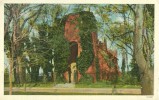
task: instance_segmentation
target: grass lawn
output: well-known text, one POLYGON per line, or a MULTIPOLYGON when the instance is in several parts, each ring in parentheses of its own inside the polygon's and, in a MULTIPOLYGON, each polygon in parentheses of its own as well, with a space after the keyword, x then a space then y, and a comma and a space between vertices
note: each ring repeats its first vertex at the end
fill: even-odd
MULTIPOLYGON (((83 83, 81 82, 80 84, 80 82, 75 85, 76 88, 111 88, 114 86, 112 84, 104 81, 98 81, 100 82, 93 83, 87 82, 83 83)), ((46 83, 28 83, 27 82, 26 87, 42 87, 46 88, 53 87, 55 84, 52 82, 48 82, 46 83)), ((122 85, 118 84, 117 83, 116 88, 140 88, 140 85, 122 85)), ((24 87, 24 84, 14 84, 13 82, 13 87, 24 87)), ((4 86, 5 87, 9 87, 9 83, 5 83, 4 86)))
MULTIPOLYGON (((53 87, 54 83, 50 82, 44 83, 40 82, 38 83, 26 83, 26 87, 53 87)), ((14 84, 13 82, 13 87, 24 87, 24 84, 14 84)), ((4 87, 9 87, 9 83, 4 83, 4 87)))
MULTIPOLYGON (((13 92, 13 95, 111 95, 113 94, 99 93, 61 93, 45 92, 25 92, 19 91, 17 92, 13 92)), ((84 83, 80 82, 75 85, 75 88, 112 88, 113 86, 112 84, 105 81, 101 81, 94 83, 86 82, 84 83)), ((37 87, 49 88, 51 87, 52 88, 55 84, 51 82, 47 82, 49 83, 32 83, 26 84, 26 87, 34 87, 39 88, 37 87)), ((129 88, 140 89, 140 85, 118 85, 120 84, 116 85, 116 88, 126 88, 124 89, 129 88)), ((24 87, 24 85, 22 85, 14 84, 13 87, 24 87)), ((133 95, 131 94, 125 94, 119 93, 121 94, 114 94, 117 95, 133 95)), ((6 91, 4 93, 5 95, 9 95, 7 94, 10 92, 6 91)), ((5 87, 8 87, 7 83, 6 85, 5 83, 5 87)))
MULTIPOLYGON (((98 81, 100 82, 92 83, 80 83, 76 84, 76 88, 112 88, 113 86, 111 83, 103 81, 98 81)), ((118 84, 117 83, 116 88, 140 88, 140 85, 122 85, 118 84)))

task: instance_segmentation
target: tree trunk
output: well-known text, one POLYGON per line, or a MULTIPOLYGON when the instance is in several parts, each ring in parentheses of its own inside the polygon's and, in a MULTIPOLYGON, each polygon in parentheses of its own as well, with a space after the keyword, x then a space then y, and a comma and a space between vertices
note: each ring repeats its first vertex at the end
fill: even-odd
POLYGON ((21 61, 21 57, 19 55, 17 58, 18 62, 18 66, 17 71, 18 69, 18 73, 19 77, 18 75, 19 81, 22 85, 25 81, 25 68, 22 66, 21 61))
POLYGON ((154 82, 153 76, 153 72, 150 68, 150 65, 148 64, 147 63, 144 56, 143 49, 142 32, 143 34, 143 11, 144 5, 136 5, 136 10, 135 8, 136 13, 135 18, 135 28, 134 41, 134 45, 135 55, 136 61, 139 67, 141 76, 141 94, 144 95, 153 95, 153 80, 154 82))
POLYGON ((19 19, 20 13, 20 5, 15 5, 13 10, 14 20, 14 29, 13 40, 13 44, 15 48, 14 49, 14 53, 15 53, 14 57, 16 60, 16 65, 15 63, 16 69, 16 80, 17 78, 16 82, 19 83, 23 83, 24 81, 24 79, 23 74, 26 74, 24 73, 23 72, 22 70, 24 70, 22 68, 21 59, 20 55, 21 57, 20 48, 21 50, 20 45, 21 44, 20 41, 17 41, 20 36, 21 33, 20 28, 20 23, 19 19))

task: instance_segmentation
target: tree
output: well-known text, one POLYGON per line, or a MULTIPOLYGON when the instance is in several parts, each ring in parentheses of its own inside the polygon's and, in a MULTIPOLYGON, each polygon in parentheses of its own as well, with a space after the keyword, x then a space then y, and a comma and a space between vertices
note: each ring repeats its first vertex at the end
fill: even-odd
MULTIPOLYGON (((103 17, 104 22, 102 25, 107 25, 107 27, 104 27, 105 29, 106 34, 105 34, 108 38, 110 40, 119 48, 122 50, 124 49, 128 55, 128 53, 129 53, 135 61, 139 67, 141 80, 142 94, 153 94, 153 56, 153 31, 153 22, 154 16, 153 14, 154 10, 153 5, 105 5, 103 8, 101 5, 101 9, 97 10, 98 14, 103 17), (119 22, 115 22, 113 18, 113 14, 115 14, 122 15, 123 21, 119 22), (130 51, 131 50, 130 54, 128 51, 130 51), (105 12, 106 10, 107 12, 107 13, 105 12), (128 47, 129 49, 129 50, 127 49, 128 47), (99 12, 102 11, 101 13, 99 12), (148 87, 150 88, 145 88, 148 87)), ((139 71, 136 71, 136 75, 137 73, 139 71)), ((102 28, 104 26, 100 27, 102 28)))
POLYGON ((141 84, 142 88, 141 89, 141 93, 145 95, 152 95, 153 93, 153 89, 154 91, 153 86, 154 81, 153 68, 151 66, 146 60, 144 56, 143 49, 143 32, 144 14, 143 16, 144 10, 144 5, 136 5, 135 14, 135 27, 134 42, 135 58, 140 70, 141 80, 141 84))
POLYGON ((53 66, 55 71, 57 75, 56 75, 58 79, 63 80, 63 74, 66 70, 67 72, 68 62, 68 58, 70 53, 69 50, 69 42, 65 39, 64 34, 64 23, 63 19, 60 19, 56 18, 54 22, 54 26, 49 28, 48 34, 49 33, 50 46, 53 53, 52 58, 54 62, 54 66, 53 66))
POLYGON ((15 77, 17 82, 24 82, 22 75, 25 71, 23 70, 21 61, 23 53, 21 49, 22 49, 21 46, 23 45, 22 41, 25 37, 29 35, 28 33, 31 29, 31 28, 26 26, 27 22, 32 18, 34 18, 36 21, 36 18, 39 14, 41 10, 42 5, 38 5, 30 6, 27 4, 5 4, 5 11, 6 9, 5 18, 4 36, 5 42, 5 50, 6 50, 8 54, 7 54, 9 58, 10 66, 10 93, 8 94, 12 94, 12 71, 15 70, 14 73, 16 72, 16 76, 15 77), (36 10, 35 12, 35 9, 33 13, 30 13, 30 9, 34 8, 35 6, 36 10), (27 12, 28 16, 26 16, 26 14, 27 12), (37 9, 38 7, 38 11, 37 9))

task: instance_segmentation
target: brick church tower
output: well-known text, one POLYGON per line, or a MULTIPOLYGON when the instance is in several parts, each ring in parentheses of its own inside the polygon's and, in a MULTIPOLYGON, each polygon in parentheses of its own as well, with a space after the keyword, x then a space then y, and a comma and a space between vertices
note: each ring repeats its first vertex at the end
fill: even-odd
MULTIPOLYGON (((118 68, 117 57, 117 51, 113 51, 108 49, 107 46, 106 40, 105 39, 103 43, 98 41, 97 34, 96 32, 91 32, 91 36, 93 48, 93 53, 94 57, 92 63, 85 72, 87 74, 91 75, 93 78, 93 82, 96 82, 97 80, 97 74, 99 74, 100 81, 101 80, 111 80, 114 76, 118 76, 121 74, 118 68), (97 73, 96 59, 98 59, 99 68, 99 73, 97 73)), ((80 29, 76 27, 79 23, 77 19, 81 16, 78 12, 77 14, 72 14, 68 15, 68 16, 65 22, 64 33, 65 38, 70 42, 70 54, 68 62, 68 69, 64 74, 65 79, 69 82, 71 83, 79 81, 82 76, 81 76, 80 72, 77 68, 76 60, 80 55, 80 54, 82 51, 81 42, 81 38, 78 33, 80 32, 80 29), (76 76, 75 74, 76 72, 76 76)))

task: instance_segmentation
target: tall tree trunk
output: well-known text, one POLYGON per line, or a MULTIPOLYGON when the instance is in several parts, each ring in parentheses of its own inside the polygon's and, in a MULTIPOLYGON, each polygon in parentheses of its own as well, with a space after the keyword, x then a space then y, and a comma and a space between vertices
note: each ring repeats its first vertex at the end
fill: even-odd
POLYGON ((25 76, 26 72, 25 74, 25 68, 22 66, 21 61, 21 57, 19 56, 17 57, 18 63, 18 68, 17 66, 18 73, 19 77, 18 75, 19 81, 22 85, 25 81, 25 76))
POLYGON ((153 80, 154 82, 153 76, 153 72, 150 68, 150 65, 146 62, 143 51, 143 43, 142 39, 143 27, 143 11, 144 5, 136 5, 135 13, 136 11, 135 20, 135 28, 134 41, 134 45, 135 55, 136 61, 139 67, 141 76, 141 93, 144 95, 153 95, 153 80))
POLYGON ((15 5, 13 11, 14 17, 15 15, 14 24, 14 28, 15 26, 14 31, 14 42, 13 42, 15 47, 14 52, 15 52, 16 66, 15 64, 16 68, 16 75, 17 81, 16 79, 17 83, 24 83, 24 77, 23 77, 25 73, 23 70, 23 68, 21 62, 21 56, 20 58, 21 54, 20 50, 21 52, 20 48, 21 50, 20 45, 21 44, 20 41, 16 40, 20 37, 22 31, 20 29, 20 23, 19 19, 20 13, 20 5, 15 5))

